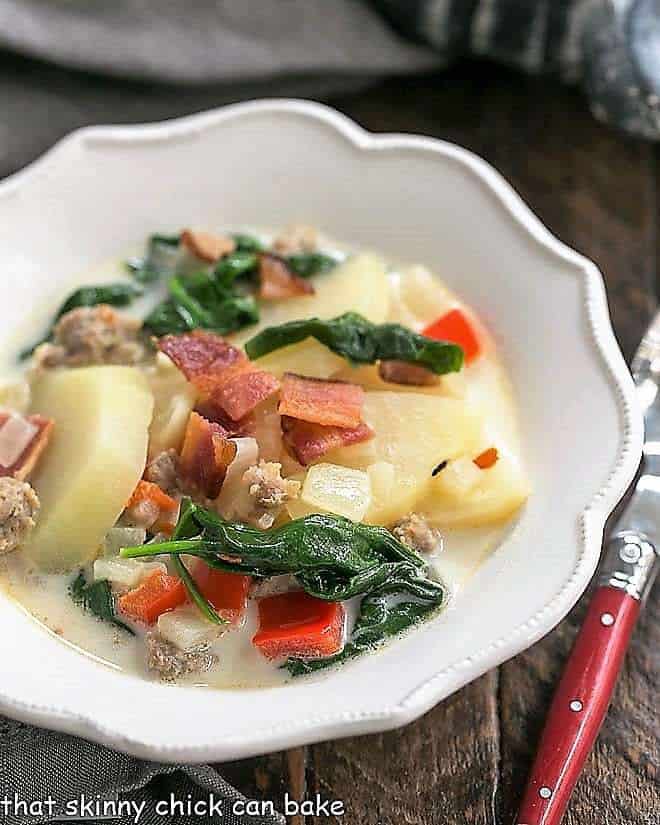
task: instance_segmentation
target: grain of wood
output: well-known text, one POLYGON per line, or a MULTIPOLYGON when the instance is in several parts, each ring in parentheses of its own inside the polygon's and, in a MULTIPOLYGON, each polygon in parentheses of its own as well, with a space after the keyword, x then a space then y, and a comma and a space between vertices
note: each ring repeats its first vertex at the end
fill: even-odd
MULTIPOLYGON (((305 799, 307 787, 306 776, 306 771, 307 751, 306 747, 299 747, 287 751, 287 769, 289 792, 291 799, 297 802, 301 802, 305 799)), ((305 825, 305 816, 301 814, 295 814, 290 817, 290 825, 305 825)))
POLYGON ((284 796, 290 787, 287 761, 285 753, 278 753, 256 758, 223 763, 216 767, 223 777, 249 798, 261 800, 272 800, 279 811, 283 810, 284 796))
POLYGON ((420 720, 402 729, 377 735, 341 740, 312 747, 308 782, 311 793, 319 793, 322 797, 342 800, 345 805, 345 818, 331 818, 329 822, 368 825, 479 825, 496 821, 495 796, 499 757, 499 745, 497 727, 497 671, 492 671, 432 710, 420 720))

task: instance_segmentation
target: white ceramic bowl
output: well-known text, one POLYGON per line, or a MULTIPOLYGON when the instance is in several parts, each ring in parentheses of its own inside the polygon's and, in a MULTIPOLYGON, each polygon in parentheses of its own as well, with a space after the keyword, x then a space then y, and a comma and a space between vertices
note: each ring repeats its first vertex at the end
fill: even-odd
POLYGON ((154 126, 84 128, 65 139, 40 160, 0 185, 0 298, 4 310, 0 342, 5 344, 26 313, 79 271, 138 242, 155 229, 176 229, 184 225, 281 225, 301 218, 348 242, 378 249, 398 259, 430 265, 478 311, 495 335, 516 387, 533 495, 515 529, 443 615, 381 651, 316 679, 265 690, 216 692, 151 683, 116 672, 67 647, 28 618, 6 598, 0 598, 1 712, 36 724, 77 734, 143 757, 171 761, 198 761, 237 758, 337 736, 382 730, 410 722, 453 691, 532 644, 558 623, 582 593, 597 563, 605 519, 630 482, 640 455, 642 427, 630 378, 612 333, 601 276, 594 265, 553 238, 500 176, 482 160, 456 146, 423 137, 369 134, 330 108, 295 100, 247 103, 154 126))

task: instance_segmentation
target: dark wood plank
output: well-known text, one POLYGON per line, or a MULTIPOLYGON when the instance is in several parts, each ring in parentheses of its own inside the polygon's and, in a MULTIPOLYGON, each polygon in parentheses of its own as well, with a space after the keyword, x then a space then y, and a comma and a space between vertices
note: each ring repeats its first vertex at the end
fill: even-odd
POLYGON ((319 793, 323 798, 343 800, 345 807, 344 818, 331 818, 330 822, 366 825, 391 825, 407 823, 423 825, 483 825, 496 822, 495 795, 499 758, 497 722, 497 671, 492 671, 434 709, 420 720, 402 729, 382 734, 327 743, 313 747, 308 776, 309 794, 319 793))
MULTIPOLYGON (((307 785, 307 777, 306 773, 307 759, 307 747, 298 747, 287 752, 287 770, 289 789, 289 795, 291 799, 298 803, 302 802, 306 799, 307 785)), ((305 816, 300 813, 294 813, 289 819, 291 825, 305 825, 305 816)))
POLYGON ((248 798, 262 800, 270 800, 274 802, 278 810, 283 810, 285 792, 290 792, 291 786, 286 754, 279 752, 274 754, 256 758, 223 763, 215 766, 222 776, 248 798))

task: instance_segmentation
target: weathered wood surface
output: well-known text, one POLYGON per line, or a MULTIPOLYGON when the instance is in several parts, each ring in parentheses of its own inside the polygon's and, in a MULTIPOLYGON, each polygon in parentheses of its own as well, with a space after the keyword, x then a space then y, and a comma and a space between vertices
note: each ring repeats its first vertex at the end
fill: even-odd
MULTIPOLYGON (((605 275, 616 334, 629 359, 656 304, 658 281, 658 150, 627 139, 594 122, 579 95, 551 80, 526 79, 505 70, 466 66, 435 77, 389 81, 368 92, 331 102, 372 131, 416 132, 452 140, 478 152, 503 173, 555 234, 596 261, 605 275)), ((293 780, 299 789, 305 780, 308 794, 344 800, 347 814, 340 821, 354 825, 506 825, 514 822, 515 812, 555 684, 585 608, 584 599, 560 626, 534 647, 455 694, 416 723, 395 732, 316 745, 307 749, 305 764, 297 756, 297 777, 286 776, 286 760, 270 757, 269 783, 282 786, 293 780)), ((571 801, 566 825, 658 825, 660 821, 660 720, 658 714, 660 655, 660 590, 657 586, 638 628, 604 728, 571 801)))

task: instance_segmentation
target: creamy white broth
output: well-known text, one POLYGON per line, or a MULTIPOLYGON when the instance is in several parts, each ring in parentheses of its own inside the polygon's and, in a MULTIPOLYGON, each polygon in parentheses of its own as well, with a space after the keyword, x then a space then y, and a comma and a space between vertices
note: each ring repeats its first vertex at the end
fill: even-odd
MULTIPOLYGON (((0 561, 0 586, 27 611, 64 641, 112 667, 149 677, 142 637, 132 637, 84 612, 69 598, 68 589, 73 574, 45 574, 31 569, 19 550, 0 561)), ((483 437, 485 447, 495 443, 499 451, 517 464, 522 463, 515 406, 508 378, 492 344, 488 344, 482 357, 458 374, 443 377, 439 386, 428 391, 465 398, 484 411, 487 424, 483 437)), ((218 656, 218 665, 208 672, 184 677, 179 682, 227 689, 233 688, 267 686, 284 682, 288 679, 287 672, 265 659, 251 643, 257 624, 256 602, 252 599, 242 626, 227 631, 212 644, 212 652, 218 656)), ((422 266, 392 268, 388 275, 391 295, 389 320, 400 322, 418 331, 444 312, 461 304, 449 289, 422 266)), ((498 546, 511 524, 507 522, 479 527, 444 527, 442 547, 429 558, 431 574, 442 579, 452 595, 459 590, 482 561, 498 546)), ((27 343, 41 338, 52 317, 53 305, 36 312, 15 335, 16 348, 7 347, 1 369, 8 382, 18 380, 22 374, 14 355, 27 343)), ((67 284, 70 291, 84 284, 96 284, 127 279, 122 258, 103 263, 67 284)), ((163 294, 155 291, 123 311, 140 318, 163 294)), ((278 310, 262 305, 261 327, 269 325, 271 317, 278 320, 278 310)), ((421 388, 382 384, 371 389, 419 392, 421 388)), ((339 378, 359 380, 359 370, 340 370, 339 378)), ((251 336, 250 329, 228 338, 240 344, 251 336)), ((342 254, 344 250, 335 243, 321 243, 322 249, 342 254)), ((141 251, 129 249, 129 255, 141 251)))
MULTIPOLYGON (((68 591, 72 574, 43 574, 30 569, 18 551, 0 562, 0 581, 6 593, 31 615, 61 639, 86 654, 109 666, 152 679, 147 668, 143 639, 140 635, 132 636, 122 630, 111 626, 90 614, 82 611, 70 598, 68 591)), ((177 683, 224 688, 264 687, 284 683, 287 679, 287 673, 263 657, 250 642, 257 628, 257 614, 256 601, 250 600, 244 621, 240 628, 228 630, 212 644, 211 650, 218 658, 218 666, 207 672, 189 674, 180 678, 177 683)))

